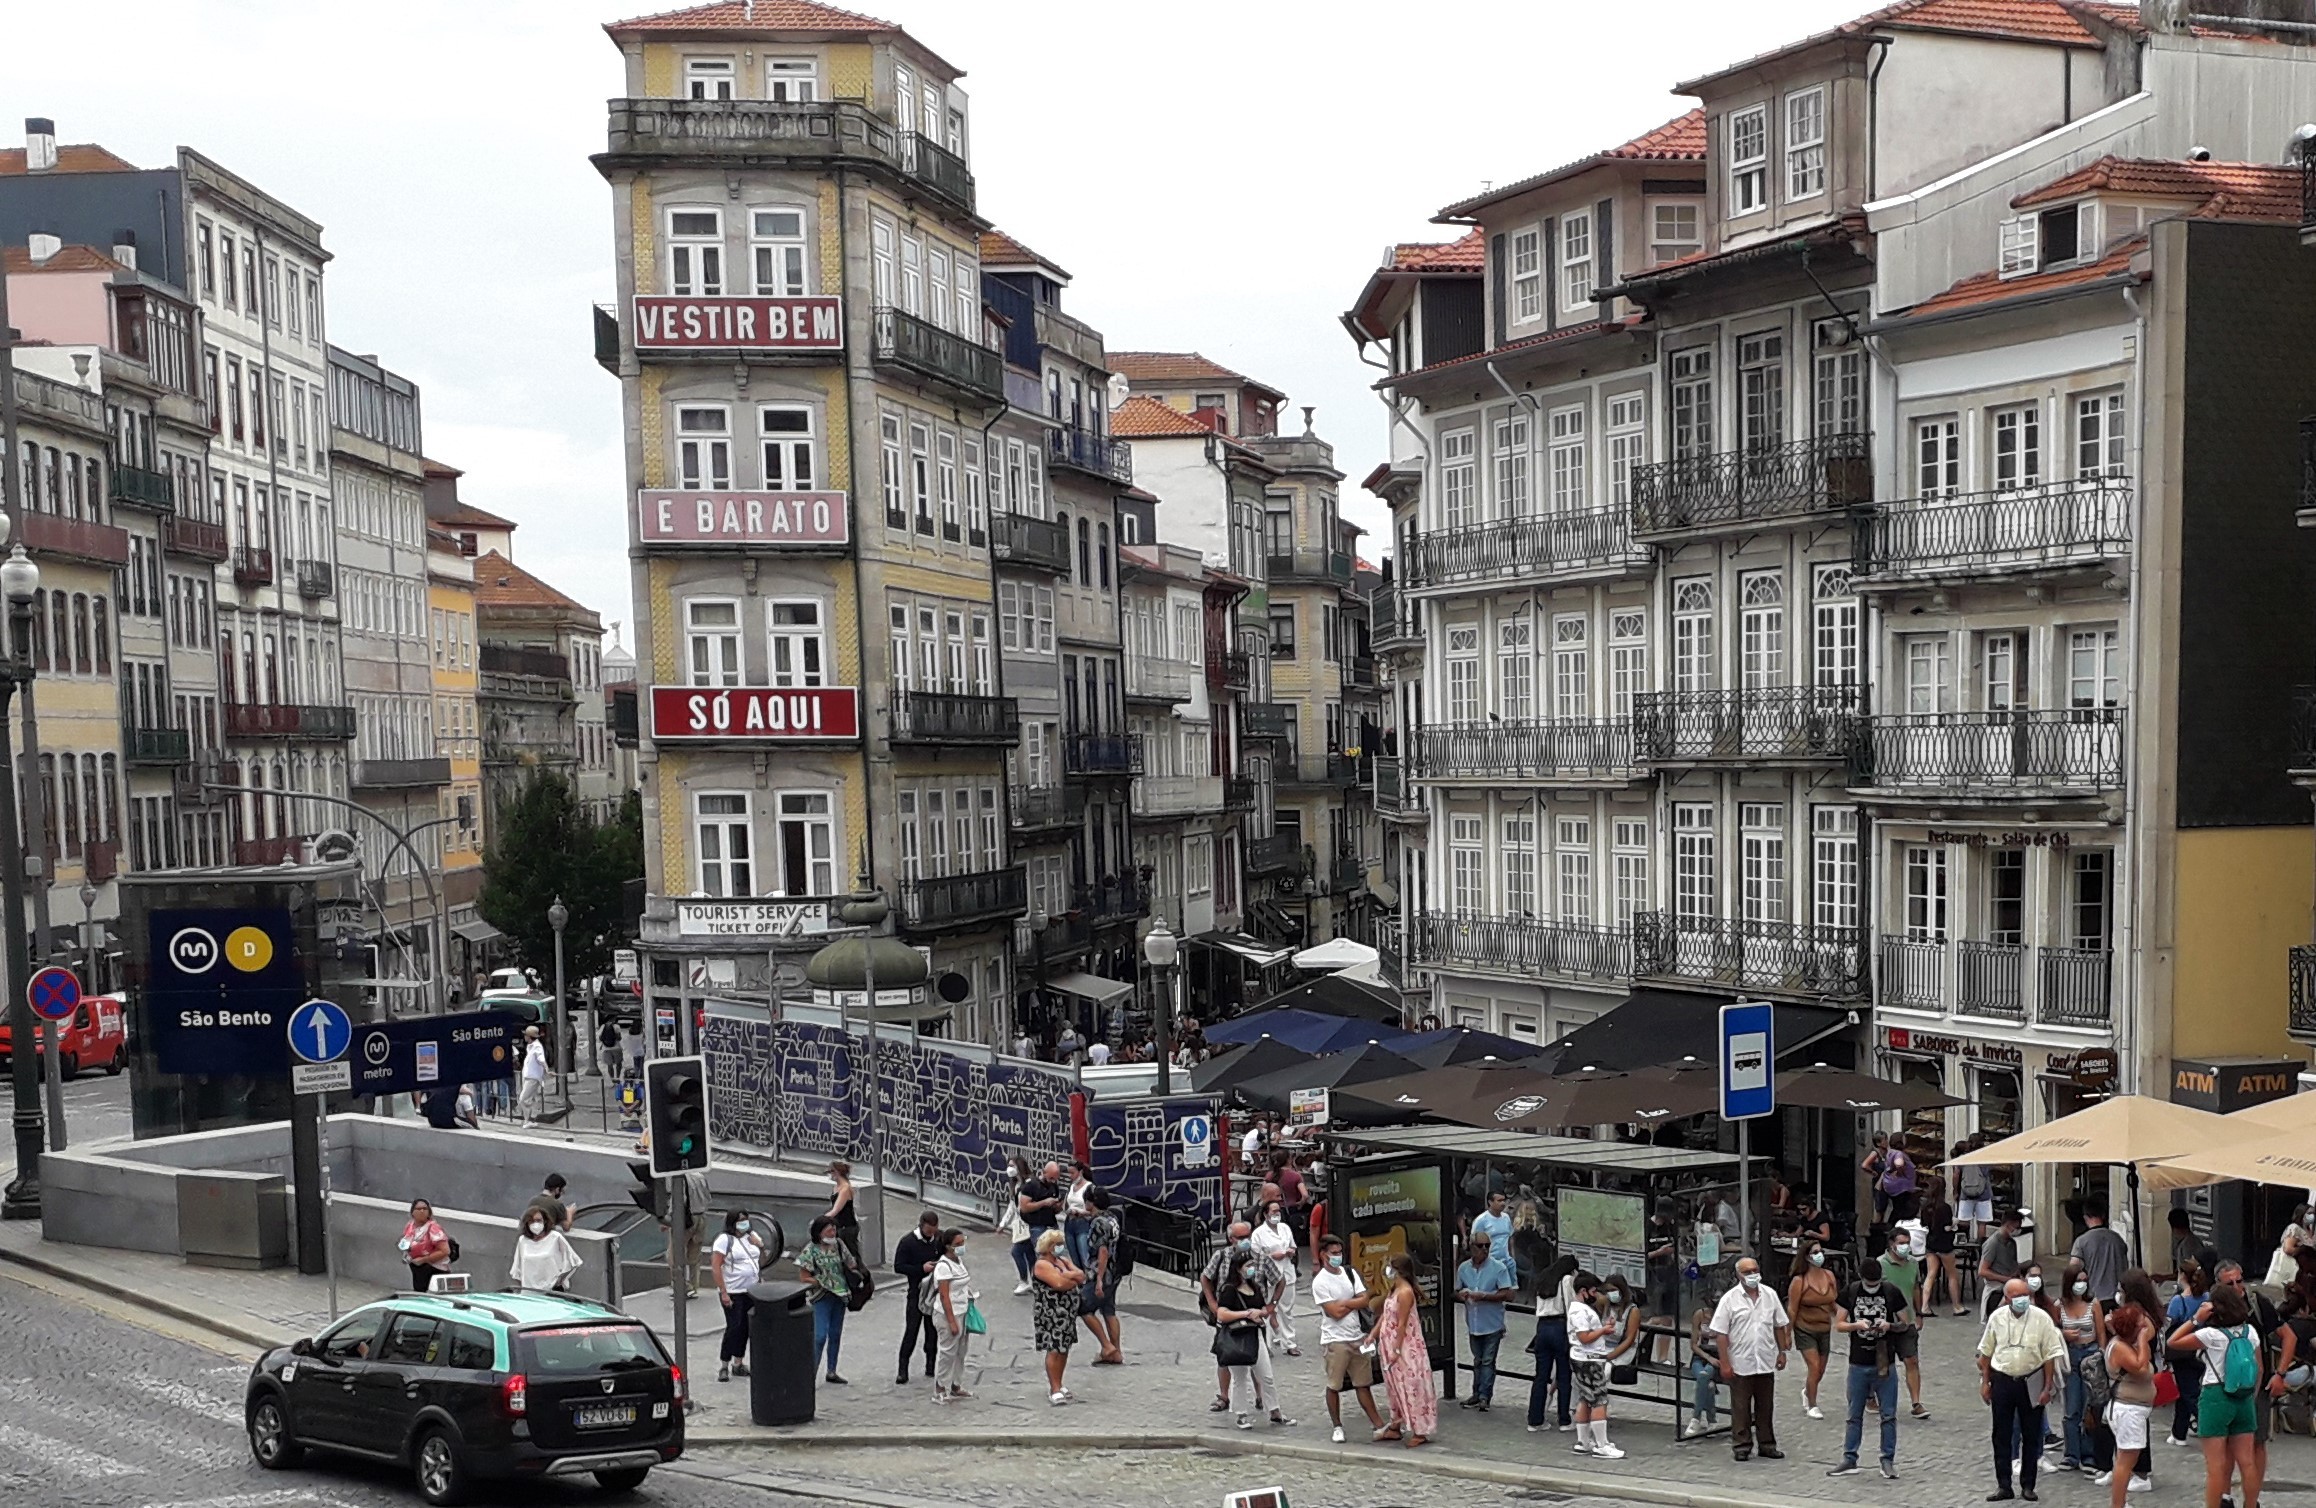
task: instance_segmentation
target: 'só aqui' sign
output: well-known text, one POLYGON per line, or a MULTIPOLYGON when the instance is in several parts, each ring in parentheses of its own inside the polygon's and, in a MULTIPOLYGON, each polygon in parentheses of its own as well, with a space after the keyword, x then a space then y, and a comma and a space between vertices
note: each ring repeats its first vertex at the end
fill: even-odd
POLYGON ((657 687, 652 690, 652 736, 655 741, 698 739, 849 739, 859 736, 857 689, 848 687, 772 688, 748 687, 722 688, 657 687))

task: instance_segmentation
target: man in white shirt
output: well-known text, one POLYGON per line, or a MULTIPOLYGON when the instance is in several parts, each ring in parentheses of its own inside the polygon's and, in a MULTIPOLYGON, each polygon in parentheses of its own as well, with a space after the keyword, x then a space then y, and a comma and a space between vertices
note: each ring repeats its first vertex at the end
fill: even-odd
POLYGON ((1106 1041, 1096 1040, 1085 1050, 1089 1064, 1096 1066, 1106 1065, 1111 1061, 1112 1051, 1106 1041))
POLYGON ((1733 1453, 1736 1461, 1747 1461, 1755 1452, 1755 1430, 1758 1423, 1760 1457, 1783 1460, 1784 1454, 1777 1446, 1774 1421, 1775 1375, 1784 1368, 1791 1343, 1791 1321, 1778 1295, 1762 1282, 1758 1261, 1748 1256, 1737 1263, 1738 1283, 1721 1297, 1708 1329, 1720 1339, 1719 1369, 1731 1399, 1733 1453))
POLYGON ((1577 1403, 1575 1411, 1577 1440, 1572 1447, 1573 1453, 1605 1459, 1622 1459, 1626 1453, 1609 1442, 1607 1358, 1617 1339, 1616 1327, 1601 1313, 1603 1280, 1588 1271, 1579 1271, 1573 1276, 1574 1297, 1566 1309, 1577 1403))
POLYGON ((1240 1149, 1242 1159, 1251 1167, 1267 1146, 1268 1139, 1265 1122, 1258 1116, 1249 1126, 1241 1140, 1240 1149))
POLYGON ((1340 1391, 1348 1382, 1374 1430, 1380 1431, 1385 1425, 1372 1395, 1375 1364, 1359 1317, 1373 1302, 1357 1272, 1348 1266, 1343 1239, 1329 1234, 1319 1242, 1319 1260, 1310 1284, 1313 1301, 1320 1311, 1319 1333, 1324 1359, 1327 1404, 1335 1444, 1345 1440, 1340 1413, 1340 1391))
POLYGON ((537 1026, 525 1027, 525 1045, 518 1104, 522 1123, 526 1128, 535 1124, 544 1107, 547 1057, 537 1026))

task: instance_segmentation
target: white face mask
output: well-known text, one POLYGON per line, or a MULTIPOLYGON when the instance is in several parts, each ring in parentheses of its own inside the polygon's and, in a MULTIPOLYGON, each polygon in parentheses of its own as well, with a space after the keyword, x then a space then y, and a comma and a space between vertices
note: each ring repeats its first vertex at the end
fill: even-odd
POLYGON ((1812 1251, 1809 1256, 1809 1260, 1812 1266, 1822 1268, 1825 1264, 1825 1254, 1821 1251, 1812 1251))
POLYGON ((1749 1290, 1758 1289, 1761 1283, 1761 1278, 1758 1272, 1748 1272, 1742 1275, 1742 1281, 1745 1288, 1749 1290))
POLYGON ((2073 1293, 2078 1297, 2088 1296, 2088 1281, 2076 1281, 2072 1287, 2073 1293))
POLYGON ((2044 1285, 2044 1281, 2041 1275, 2030 1275, 2027 1280, 2030 1291, 2037 1292, 2041 1291, 2044 1285))

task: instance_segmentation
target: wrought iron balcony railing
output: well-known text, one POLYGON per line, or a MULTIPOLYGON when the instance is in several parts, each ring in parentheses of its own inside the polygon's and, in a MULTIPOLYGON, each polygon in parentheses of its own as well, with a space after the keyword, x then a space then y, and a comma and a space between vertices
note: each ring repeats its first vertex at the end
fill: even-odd
POLYGON ((569 662, 564 655, 552 649, 494 644, 484 644, 479 648, 478 667, 482 671, 552 680, 568 681, 570 676, 569 662))
POLYGON ((1253 839, 1247 845, 1246 869, 1252 874, 1267 874, 1285 871, 1300 872, 1304 866, 1305 850, 1298 835, 1288 833, 1253 839))
POLYGON ((1858 513, 1855 523, 1854 556, 1860 577, 1889 580, 1932 579, 1958 575, 2015 574, 2094 564, 2126 554, 2131 536, 2133 485, 2126 477, 2083 477, 2022 488, 1875 504, 1858 513))
POLYGON ((970 400, 997 406, 1005 402, 1003 357, 999 352, 896 307, 886 306, 875 309, 873 358, 877 363, 900 368, 943 384, 970 400))
POLYGON ((38 559, 57 558, 117 568, 127 565, 130 557, 129 535, 124 529, 111 525, 29 509, 20 510, 14 538, 38 559))
POLYGON ((2316 687, 2302 686, 2293 688, 2291 696, 2289 735, 2290 739, 2290 768, 2294 771, 2316 771, 2316 687))
POLYGON ((168 512, 174 509, 173 480, 167 472, 115 463, 110 472, 110 496, 115 503, 158 512, 168 512))
POLYGON ((1628 780, 1639 774, 1631 721, 1615 718, 1492 723, 1433 724, 1408 730, 1409 771, 1418 780, 1477 779, 1583 779, 1628 780))
POLYGON ((1400 931, 1394 920, 1379 920, 1374 944, 1378 952, 1378 971, 1383 981, 1390 989, 1405 988, 1407 955, 1400 931))
POLYGON ((1223 784, 1223 803, 1226 810, 1250 811, 1255 807, 1260 783, 1252 778, 1234 777, 1225 777, 1223 784))
POLYGON ((1667 763, 1770 759, 1831 760, 1849 755, 1861 693, 1856 686, 1776 686, 1732 690, 1651 692, 1635 695, 1631 720, 1636 757, 1646 762, 1667 763))
POLYGON ((1209 689, 1229 692, 1244 693, 1250 688, 1252 656, 1245 651, 1225 651, 1209 654, 1206 665, 1209 689))
POLYGON ((1414 629, 1412 606, 1397 586, 1386 586, 1376 592, 1370 601, 1371 642, 1377 653, 1388 653, 1395 650, 1418 647, 1421 642, 1414 629))
POLYGON ((244 587, 269 585, 276 579, 273 554, 270 548, 243 546, 234 550, 233 573, 236 584, 244 587))
POLYGON ((1284 739, 1295 710, 1290 704, 1274 702, 1250 702, 1241 705, 1242 729, 1245 737, 1260 739, 1284 739))
POLYGON ((1633 541, 1631 514, 1624 508, 1518 517, 1425 532, 1416 536, 1407 566, 1406 584, 1410 589, 1562 575, 1580 572, 1615 572, 1647 568, 1653 557, 1651 546, 1633 541))
POLYGON ((350 705, 228 704, 225 710, 225 730, 228 738, 243 739, 275 738, 331 742, 351 740, 356 734, 356 712, 350 705))
POLYGON ((1043 929, 1032 928, 1026 921, 1016 923, 1014 951, 1017 962, 1025 969, 1062 964, 1082 953, 1092 942, 1093 924, 1086 918, 1064 914, 1050 918, 1043 929))
POLYGON ((223 562, 229 558, 230 551, 226 529, 222 524, 189 518, 179 514, 172 514, 162 519, 162 543, 165 551, 214 562, 223 562))
POLYGON ((1402 781, 1403 763, 1398 756, 1379 756, 1373 762, 1374 780, 1373 799, 1376 810, 1381 814, 1395 815, 1402 811, 1406 800, 1402 781))
POLYGON ((1125 693, 1128 698, 1173 703, 1186 702, 1193 698, 1200 669, 1190 662, 1130 653, 1125 658, 1125 693))
POLYGON ((356 789, 417 789, 445 786, 453 777, 448 757, 414 757, 395 759, 358 759, 353 766, 351 784, 356 789))
POLYGON ((331 562, 318 560, 299 560, 295 567, 296 590, 302 598, 314 599, 330 597, 334 594, 334 568, 331 562))
POLYGON ((1726 987, 1841 999, 1864 999, 1870 986, 1869 937, 1864 928, 1818 926, 1789 921, 1682 916, 1668 911, 1637 912, 1633 920, 1632 938, 1634 974, 1712 983, 1726 987))
POLYGON ((1315 547, 1297 546, 1266 555, 1266 579, 1275 582, 1298 580, 1342 583, 1350 581, 1354 573, 1353 557, 1346 552, 1315 547))
POLYGON ((1087 805, 1087 790, 1081 785, 1056 784, 1044 786, 1015 786, 1011 793, 1010 823, 1016 831, 1026 832, 1071 827, 1082 819, 1087 805))
POLYGON ((1636 465, 1629 474, 1633 535, 1653 537, 1735 528, 1842 509, 1870 501, 1872 486, 1870 435, 1844 432, 1773 446, 1762 446, 1636 465))
POLYGON ((1150 913, 1150 897, 1138 874, 1126 873, 1097 884, 1077 885, 1073 897, 1073 910, 1097 927, 1142 918, 1150 913))
POLYGON ((1010 697, 919 691, 898 691, 892 701, 890 741, 894 743, 929 744, 1014 743, 1021 732, 1017 699, 1010 697))
POLYGON ((1123 485, 1131 485, 1133 480, 1132 454, 1129 443, 1075 427, 1048 431, 1048 458, 1051 465, 1073 470, 1123 485))
POLYGON ((1356 783, 1363 773, 1360 758, 1337 751, 1305 751, 1292 762, 1280 761, 1275 778, 1282 784, 1317 785, 1336 785, 1356 783))
POLYGON ((2288 957, 2289 982, 2287 1034, 2292 1040, 2316 1046, 2316 945, 2303 944, 2291 948, 2288 957))
POLYGON ((914 178, 970 212, 975 204, 975 181, 963 158, 924 133, 902 133, 901 140, 903 168, 914 178))
POLYGON ((1631 935, 1619 928, 1547 919, 1461 916, 1425 912, 1413 917, 1406 948, 1410 962, 1530 978, 1540 974, 1583 979, 1615 980, 1631 978, 1633 970, 1631 935))
POLYGON ((1112 733, 1074 733, 1065 735, 1063 741, 1065 773, 1090 776, 1138 775, 1143 772, 1143 750, 1140 735, 1112 733))
POLYGON ((1012 512, 998 512, 992 517, 990 544, 992 554, 997 563, 1029 567, 1064 574, 1071 569, 1071 551, 1069 535, 1065 527, 1056 521, 1012 512))
POLYGON ((853 162, 897 172, 971 214, 975 208, 975 181, 963 160, 927 135, 899 131, 890 121, 851 100, 796 104, 755 100, 686 100, 662 98, 632 98, 611 100, 607 160, 731 158, 749 162, 782 161, 809 164, 853 162))
POLYGON ((1355 655, 1344 658, 1341 667, 1341 682, 1344 688, 1371 690, 1377 687, 1377 670, 1375 658, 1371 655, 1355 655))
POLYGON ((1962 940, 1956 943, 1957 982, 1955 995, 1957 1010, 1962 1014, 2021 1022, 2026 1019, 2025 976, 2026 947, 2021 943, 1962 940))
POLYGON ((124 756, 131 764, 173 766, 186 764, 191 759, 188 730, 180 728, 139 726, 132 724, 123 724, 124 756))
POLYGON ((1877 1003, 1886 1007, 2049 1026, 2101 1029, 2111 1026, 2112 953, 2108 950, 1973 940, 1940 940, 1885 934, 1880 940, 1876 982, 1877 1003))
POLYGON ((1016 866, 965 874, 906 879, 901 886, 900 924, 905 931, 931 932, 983 925, 1027 911, 1027 868, 1016 866))
POLYGON ((2097 708, 1874 715, 1860 720, 1851 748, 1850 784, 1855 788, 1894 793, 2031 797, 2069 791, 2090 793, 2120 789, 2123 784, 2123 708, 2097 708))
POLYGON ((2110 950, 2046 946, 2038 948, 2036 1019, 2042 1024, 2104 1029, 2111 1024, 2110 984, 2112 956, 2110 950))

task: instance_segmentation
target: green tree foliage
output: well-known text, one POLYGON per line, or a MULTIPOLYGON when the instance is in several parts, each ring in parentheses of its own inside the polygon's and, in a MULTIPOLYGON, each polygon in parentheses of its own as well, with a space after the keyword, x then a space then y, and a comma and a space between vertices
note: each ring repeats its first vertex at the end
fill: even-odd
POLYGON ((482 917, 512 940, 523 965, 536 969, 542 982, 551 981, 555 954, 548 909, 559 895, 569 913, 565 939, 565 969, 570 982, 610 971, 611 951, 623 938, 622 886, 644 874, 640 796, 629 792, 616 819, 600 827, 590 822, 568 779, 554 770, 537 772, 501 813, 495 840, 484 861, 484 883, 477 907, 482 917))

